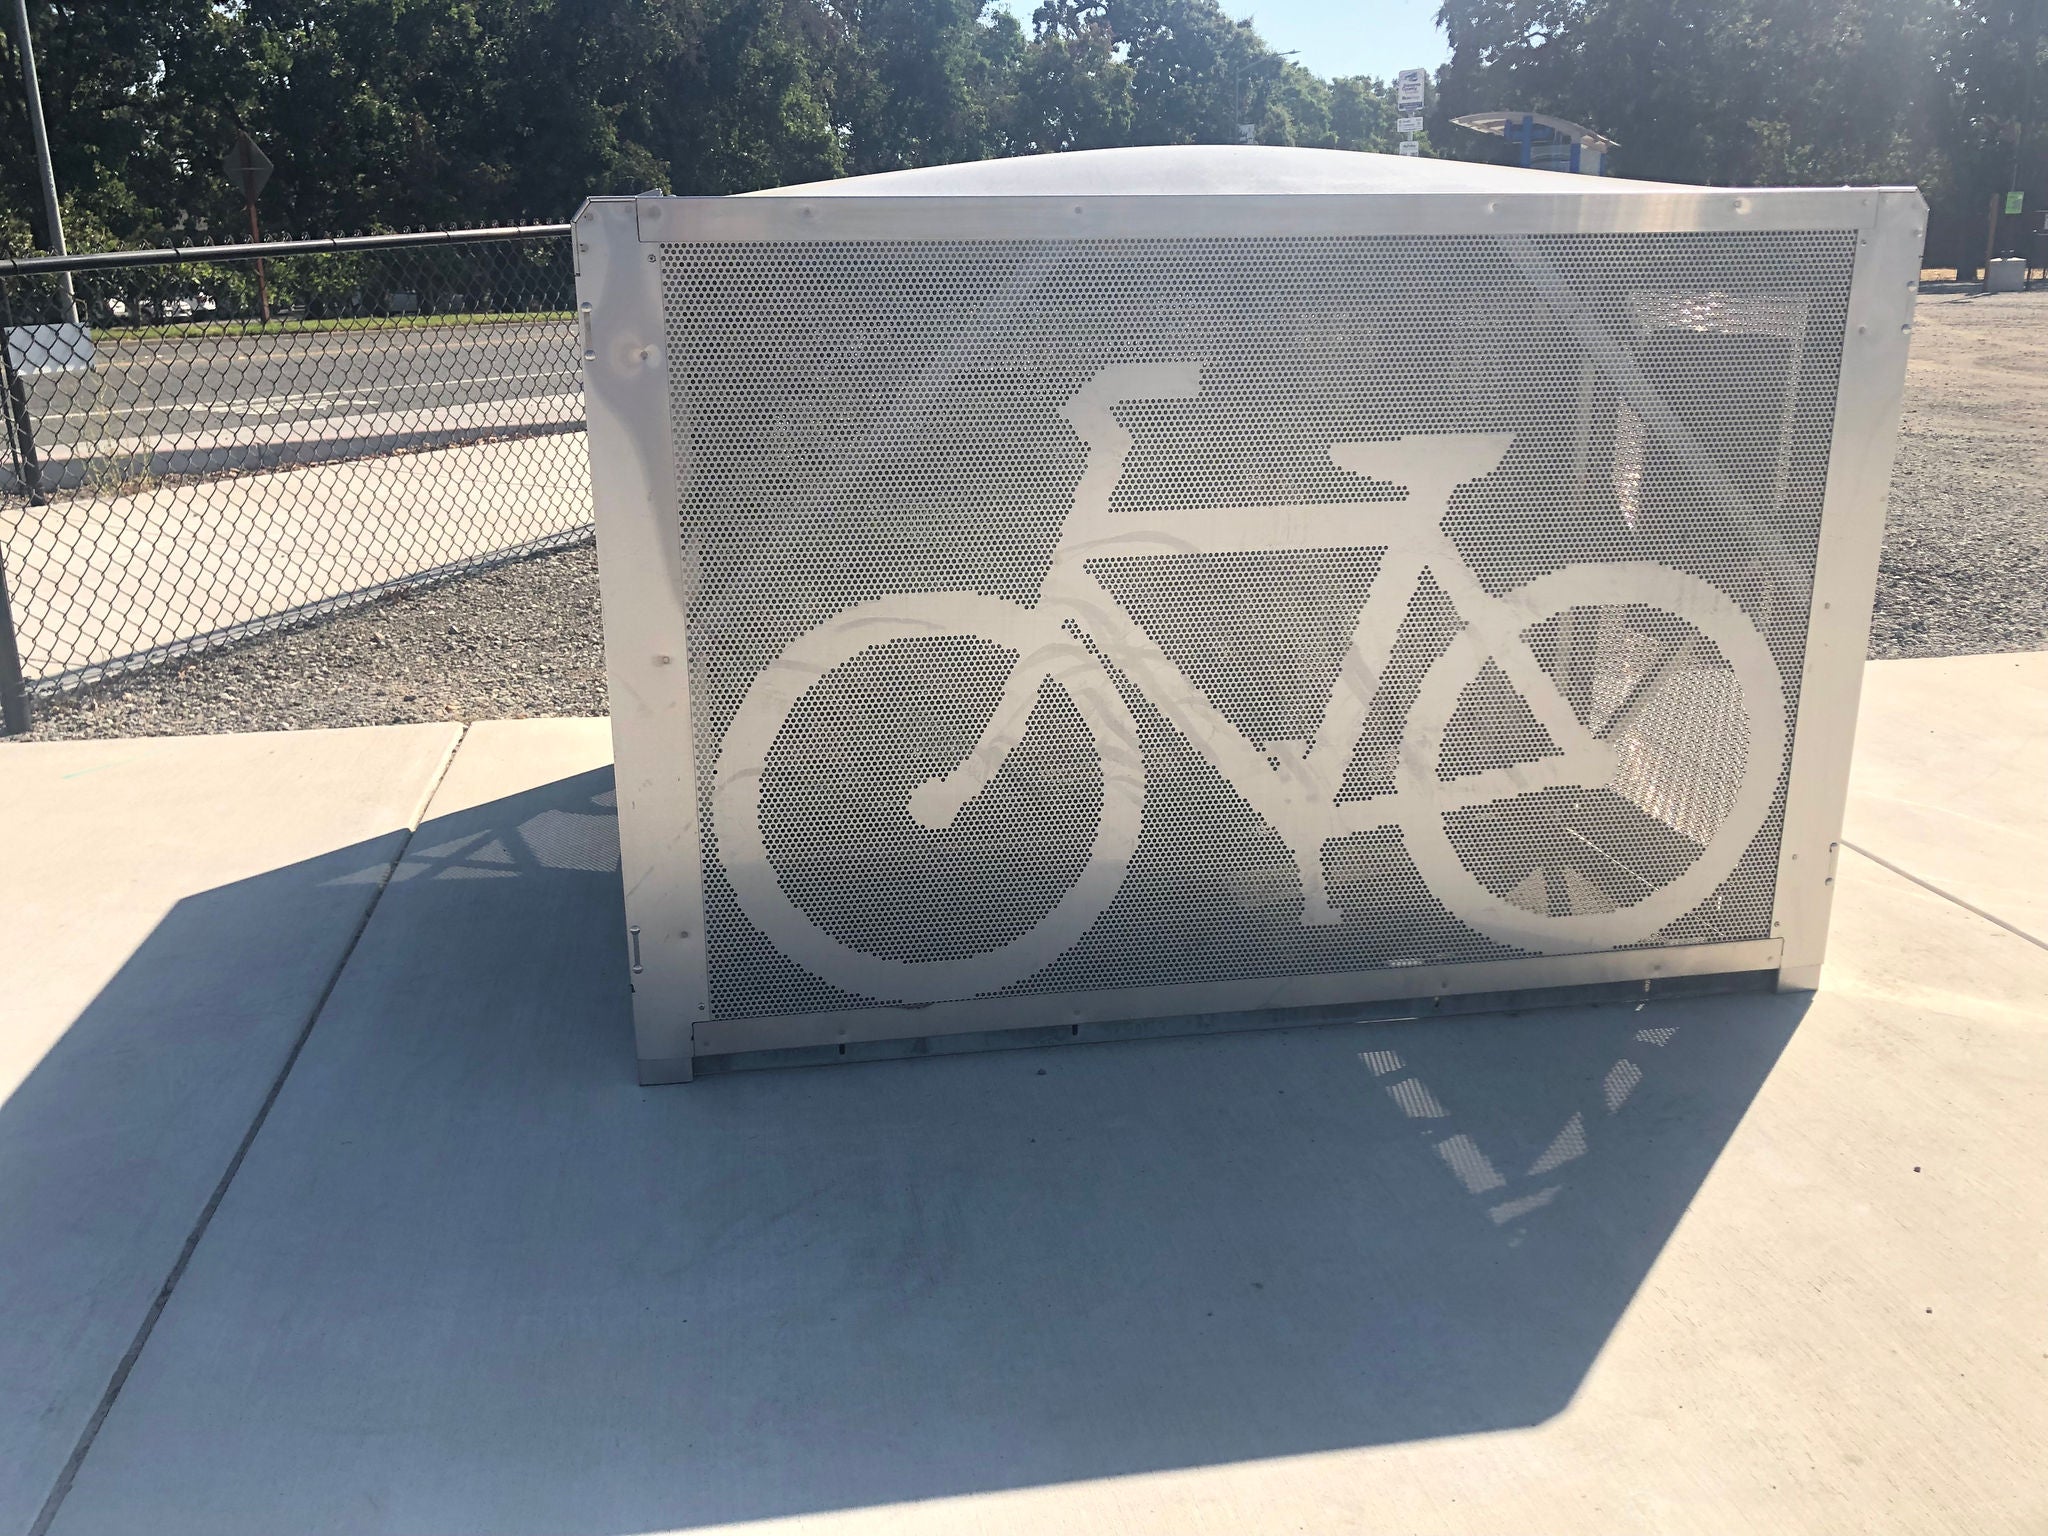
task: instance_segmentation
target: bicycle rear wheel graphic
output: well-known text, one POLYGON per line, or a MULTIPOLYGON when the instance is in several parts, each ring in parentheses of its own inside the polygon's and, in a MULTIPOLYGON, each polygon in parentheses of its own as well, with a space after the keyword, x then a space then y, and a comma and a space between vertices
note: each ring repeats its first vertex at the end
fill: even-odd
POLYGON ((1040 971, 1077 942, 1115 898, 1140 836, 1145 769, 1135 722, 1108 674, 1087 647, 1044 614, 976 593, 890 597, 844 610, 793 642, 755 678, 725 734, 714 773, 713 823, 721 865, 746 918, 784 955, 821 980, 868 999, 914 1004, 985 995, 1040 971), (981 783, 946 815, 931 815, 919 794, 960 767, 979 745, 989 758, 981 783), (1016 739, 991 750, 982 740, 1007 686, 1033 701, 1016 739))
POLYGON ((1760 632, 1726 592, 1668 566, 1646 562, 1571 566, 1533 580, 1499 600, 1582 727, 1613 749, 1617 768, 1610 783, 1541 788, 1476 804, 1460 804, 1459 779, 1540 761, 1546 745, 1477 633, 1468 627, 1426 673, 1409 715, 1401 771, 1402 831, 1422 879, 1453 916, 1489 939, 1541 954, 1580 953, 1642 942, 1710 900, 1738 865, 1771 812, 1784 758, 1787 724, 1780 672, 1760 632))

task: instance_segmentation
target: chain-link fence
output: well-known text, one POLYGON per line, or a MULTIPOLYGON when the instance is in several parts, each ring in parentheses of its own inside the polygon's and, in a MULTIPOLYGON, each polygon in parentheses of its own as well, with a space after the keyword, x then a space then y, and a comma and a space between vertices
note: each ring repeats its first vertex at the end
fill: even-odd
POLYGON ((5 444, 0 453, 0 698, 9 731, 23 730, 31 698, 365 601, 380 594, 588 538, 591 515, 566 225, 203 249, 0 262, 5 444))

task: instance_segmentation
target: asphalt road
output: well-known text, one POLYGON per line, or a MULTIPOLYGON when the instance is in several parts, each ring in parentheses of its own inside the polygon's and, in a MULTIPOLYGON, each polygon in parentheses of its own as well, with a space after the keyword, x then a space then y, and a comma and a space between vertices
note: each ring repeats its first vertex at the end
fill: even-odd
POLYGON ((89 372, 42 372, 25 377, 38 446, 49 457, 106 441, 177 437, 238 429, 278 432, 331 418, 351 418, 507 404, 580 392, 580 372, 573 323, 566 318, 361 329, 262 333, 190 339, 100 338, 97 365, 89 372))

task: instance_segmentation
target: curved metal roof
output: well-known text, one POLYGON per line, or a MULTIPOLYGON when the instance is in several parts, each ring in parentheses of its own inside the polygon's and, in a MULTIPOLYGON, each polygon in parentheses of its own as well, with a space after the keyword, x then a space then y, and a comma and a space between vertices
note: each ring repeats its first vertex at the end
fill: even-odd
MULTIPOLYGON (((1471 193, 1559 195, 1559 182, 1551 172, 1440 159, 1293 147, 1220 145, 1192 145, 1108 149, 968 162, 766 189, 748 196, 856 197, 963 196, 1358 194, 1471 193)), ((1605 193, 1670 193, 1669 184, 1601 178, 1583 190, 1605 193)))

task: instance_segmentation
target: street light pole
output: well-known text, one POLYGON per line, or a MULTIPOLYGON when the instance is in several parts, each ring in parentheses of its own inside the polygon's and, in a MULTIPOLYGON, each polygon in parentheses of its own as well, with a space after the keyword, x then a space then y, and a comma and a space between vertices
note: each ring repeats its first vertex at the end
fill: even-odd
MULTIPOLYGON (((15 32, 21 55, 27 110, 37 157, 46 211, 51 252, 59 256, 67 254, 58 195, 42 108, 26 0, 15 0, 15 32)), ((67 318, 76 324, 77 310, 71 274, 67 271, 59 274, 67 318)))

